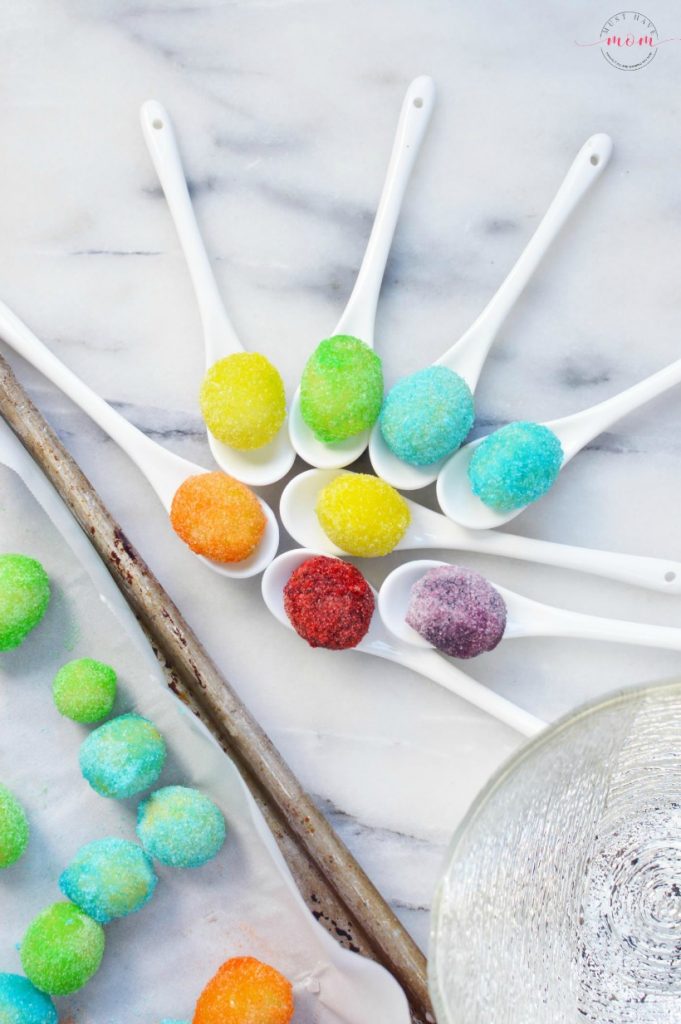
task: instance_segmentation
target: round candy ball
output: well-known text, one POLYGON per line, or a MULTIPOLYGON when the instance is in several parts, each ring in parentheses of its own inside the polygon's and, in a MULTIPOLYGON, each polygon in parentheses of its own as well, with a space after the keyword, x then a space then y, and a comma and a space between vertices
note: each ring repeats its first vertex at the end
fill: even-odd
POLYGON ((257 449, 268 443, 276 436, 285 419, 286 407, 284 384, 278 371, 266 357, 259 353, 239 352, 220 359, 209 368, 200 390, 200 407, 208 429, 216 439, 238 450, 257 449))
POLYGON ((24 852, 28 844, 29 836, 29 827, 26 815, 21 805, 11 792, 4 785, 0 784, 0 869, 7 868, 18 860, 24 852))
POLYGON ((502 597, 482 575, 459 566, 443 566, 430 569, 413 585, 405 621, 427 641, 446 654, 459 658, 471 658, 495 648, 503 636, 506 624, 506 607, 502 597))
POLYGON ((9 973, 0 973, 0 1024, 58 1024, 58 1017, 57 1012, 50 998, 39 990, 25 977, 9 973))
POLYGON ((404 498, 386 482, 368 474, 346 473, 336 477, 320 491, 317 501, 316 512, 320 525, 329 538, 342 550, 351 555, 366 557, 377 557, 391 552, 404 535, 410 522, 409 508, 404 498))
POLYGON ((383 373, 380 359, 367 344, 352 336, 337 335, 321 342, 307 361, 302 375, 300 389, 301 414, 305 422, 319 440, 328 443, 340 442, 371 427, 379 415, 383 394, 383 373))
POLYGON ((289 1024, 294 1014, 293 990, 289 981, 276 969, 251 957, 239 957, 226 961, 204 988, 197 1002, 192 1024, 289 1024))
POLYGON ((416 466, 428 465, 447 456, 460 447, 471 429, 474 421, 474 401, 470 389, 462 377, 443 366, 436 365, 414 373, 398 381, 385 398, 379 420, 382 435, 388 447, 401 460, 416 466))
POLYGON ((266 526, 266 518, 261 505, 255 494, 246 485, 224 473, 215 471, 192 476, 182 483, 173 497, 170 514, 171 524, 175 532, 195 553, 220 563, 233 563, 242 561, 251 555, 261 540, 266 526))
POLYGON ((546 426, 530 422, 515 422, 501 428, 487 437, 475 448, 469 464, 468 474, 472 490, 486 505, 498 511, 511 511, 522 507, 536 500, 549 490, 558 476, 563 460, 563 450, 558 437, 546 426))
POLYGON ((188 868, 201 866, 217 855, 225 841, 226 829, 224 817, 214 802, 196 789, 180 786, 170 786, 155 791, 140 806, 138 812, 137 833, 148 854, 167 866, 188 868))
POLYGON ((64 895, 83 911, 100 924, 106 924, 114 918, 122 917, 139 910, 151 899, 158 881, 150 859, 137 844, 120 838, 104 838, 89 843, 82 847, 60 877, 59 886, 64 895))
POLYGON ((34 559, 20 554, 2 554, 0 558, 0 651, 6 651, 18 647, 43 618, 49 602, 50 594, 49 579, 42 565, 34 559))
POLYGON ((90 723, 99 721, 107 716, 111 711, 115 702, 117 677, 113 668, 106 664, 89 658, 81 658, 69 662, 60 668, 53 681, 53 698, 60 714, 79 723, 90 723))
POLYGON ((102 796, 121 799, 133 796, 156 782, 164 766, 166 755, 165 743, 159 732, 151 722, 136 714, 127 714, 111 720, 94 730, 81 744, 79 757, 82 774, 91 787, 102 796))
POLYGON ((355 647, 367 633, 376 603, 371 588, 357 568, 339 559, 322 556, 316 556, 306 560, 293 571, 284 588, 284 609, 297 633, 311 646, 339 650, 355 647))
POLYGON ((103 928, 71 903, 61 902, 52 905, 38 915, 29 925, 20 947, 20 955, 23 968, 30 981, 41 991, 58 996, 67 995, 80 989, 98 970, 104 953, 105 939, 103 928))

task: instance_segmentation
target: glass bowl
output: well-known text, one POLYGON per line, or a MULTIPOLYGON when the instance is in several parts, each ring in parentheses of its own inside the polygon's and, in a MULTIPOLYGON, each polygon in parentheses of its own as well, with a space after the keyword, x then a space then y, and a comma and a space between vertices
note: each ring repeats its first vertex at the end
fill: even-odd
POLYGON ((483 790, 454 835, 434 905, 429 969, 431 994, 438 1024, 569 1024, 588 1021, 600 1024, 679 1024, 681 1020, 681 683, 675 682, 628 691, 584 707, 550 727, 510 759, 483 790))

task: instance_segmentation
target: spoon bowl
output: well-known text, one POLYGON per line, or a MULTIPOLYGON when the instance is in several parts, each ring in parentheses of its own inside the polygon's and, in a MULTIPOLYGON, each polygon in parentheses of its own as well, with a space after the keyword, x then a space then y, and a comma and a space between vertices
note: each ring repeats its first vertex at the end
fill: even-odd
MULTIPOLYGON (((15 351, 30 363, 78 406, 126 452, 152 486, 165 509, 169 514, 176 490, 187 478, 208 472, 204 468, 169 451, 148 437, 125 419, 83 382, 54 355, 7 306, 0 302, 0 337, 15 351)), ((229 578, 245 578, 261 573, 277 552, 279 541, 279 529, 275 515, 267 503, 257 497, 266 518, 265 532, 257 548, 248 558, 236 563, 217 563, 193 552, 196 557, 216 573, 229 578)))
MULTIPOLYGON (((383 624, 379 615, 375 613, 367 634, 354 649, 403 665, 444 687, 507 724, 525 736, 533 736, 544 728, 545 723, 480 684, 432 651, 417 651, 393 637, 383 624)), ((294 631, 284 608, 283 590, 290 576, 304 561, 323 552, 308 548, 289 551, 277 556, 267 568, 262 578, 262 594, 267 608, 283 626, 294 631)))
MULTIPOLYGON (((405 499, 412 520, 395 550, 437 549, 467 551, 490 554, 576 570, 654 590, 675 594, 681 594, 681 563, 672 560, 589 549, 519 536, 503 532, 470 530, 409 499, 405 499)), ((321 528, 315 510, 319 493, 332 480, 349 471, 320 470, 312 469, 299 474, 286 485, 281 497, 280 514, 283 525, 292 538, 303 547, 316 548, 328 554, 347 555, 333 543, 321 528)))
MULTIPOLYGON (((435 84, 430 76, 420 76, 411 82, 404 97, 384 185, 364 257, 351 295, 333 335, 348 335, 358 338, 373 349, 377 303, 391 245, 408 182, 432 113, 435 97, 435 84)), ((369 443, 370 431, 366 430, 340 442, 327 444, 319 440, 302 418, 299 387, 295 392, 289 413, 289 431, 291 443, 297 454, 312 466, 325 469, 342 468, 359 458, 369 443)))
MULTIPOLYGON (((623 417, 681 382, 681 358, 617 395, 585 410, 543 424, 557 436, 563 449, 562 470, 581 449, 623 417)), ((471 460, 475 451, 486 438, 479 438, 461 448, 448 459, 441 471, 437 481, 437 497, 441 508, 448 518, 464 527, 475 530, 493 529, 510 521, 520 514, 528 505, 508 511, 498 511, 485 505, 472 491, 468 474, 471 460)))
MULTIPOLYGON (((535 272, 545 254, 569 217, 590 188, 600 176, 609 162, 612 151, 612 139, 603 133, 591 136, 581 148, 546 213, 529 242, 509 274, 478 318, 457 342, 433 364, 444 366, 460 375, 474 394, 486 358, 504 322, 535 272)), ((372 428, 369 449, 374 472, 399 490, 411 490, 424 487, 435 480, 450 456, 424 466, 414 466, 399 459, 387 446, 378 421, 372 428)))
POLYGON ((366 448, 369 441, 370 431, 364 431, 345 440, 331 444, 324 443, 317 438, 303 419, 300 398, 300 386, 295 391, 289 412, 288 423, 290 441, 295 452, 309 464, 322 469, 338 469, 348 465, 360 457, 366 448))
MULTIPOLYGON (((506 607, 507 617, 503 640, 543 636, 590 639, 681 651, 681 629, 605 618, 578 613, 537 602, 488 580, 502 598, 506 607)), ((378 594, 378 607, 381 618, 388 630, 400 641, 424 650, 437 649, 405 621, 410 602, 412 588, 430 569, 450 566, 446 561, 418 559, 394 569, 386 578, 378 594)))
MULTIPOLYGON (((221 358, 244 350, 224 307, 198 226, 187 186, 171 117, 158 101, 150 100, 141 105, 140 116, 143 134, 166 199, 185 256, 196 297, 203 329, 206 364, 208 369, 221 358)), ((263 486, 276 482, 285 476, 292 467, 295 455, 284 423, 275 438, 260 448, 249 450, 238 450, 219 441, 207 430, 209 445, 216 462, 226 473, 251 486, 263 486)))
POLYGON ((207 437, 210 450, 218 466, 231 476, 253 487, 266 486, 282 479, 291 469, 296 456, 291 444, 285 423, 272 441, 260 448, 242 451, 233 448, 220 441, 207 430, 207 437))

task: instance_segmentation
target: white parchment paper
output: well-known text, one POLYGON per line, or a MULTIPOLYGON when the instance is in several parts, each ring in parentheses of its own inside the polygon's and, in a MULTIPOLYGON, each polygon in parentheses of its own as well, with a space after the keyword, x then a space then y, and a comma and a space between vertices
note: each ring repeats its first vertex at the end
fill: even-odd
POLYGON ((160 881, 152 901, 140 912, 106 926, 106 953, 99 973, 78 993, 57 1002, 63 1024, 155 1024, 165 1016, 190 1019, 200 990, 225 958, 250 954, 273 964, 296 984, 296 1024, 407 1024, 409 1016, 403 993, 387 972, 371 962, 342 950, 310 915, 263 820, 234 766, 199 722, 169 693, 150 647, 104 567, 62 503, 6 427, 0 421, 0 551, 25 553, 41 560, 51 579, 53 596, 45 619, 20 649, 0 655, 0 778, 22 800, 31 821, 31 839, 27 853, 16 865, 0 873, 0 970, 21 972, 18 944, 31 918, 46 905, 62 898, 56 881, 81 844, 105 835, 133 839, 137 800, 117 801, 100 798, 84 781, 78 767, 78 745, 91 729, 59 716, 51 698, 51 682, 59 666, 72 658, 89 656, 111 663, 119 675, 119 695, 114 714, 134 709, 154 721, 166 739, 170 756, 158 785, 178 783, 199 786, 220 805, 228 822, 228 839, 219 857, 202 868, 184 871, 156 865, 160 881))

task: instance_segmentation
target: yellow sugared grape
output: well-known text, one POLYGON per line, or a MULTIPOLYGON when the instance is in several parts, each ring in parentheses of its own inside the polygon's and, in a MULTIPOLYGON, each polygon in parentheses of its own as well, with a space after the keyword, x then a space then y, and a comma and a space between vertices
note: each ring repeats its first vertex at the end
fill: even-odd
POLYGON ((268 444, 276 435, 284 422, 286 410, 284 385, 279 372, 263 354, 242 352, 230 355, 214 363, 206 373, 200 392, 200 404, 203 417, 210 432, 218 440, 238 450, 253 450, 268 444))
POLYGON ((316 512, 322 529, 333 542, 347 554, 364 557, 374 557, 384 555, 392 551, 404 535, 411 518, 407 503, 395 489, 383 480, 367 474, 346 473, 334 478, 319 494, 316 507, 316 512))

